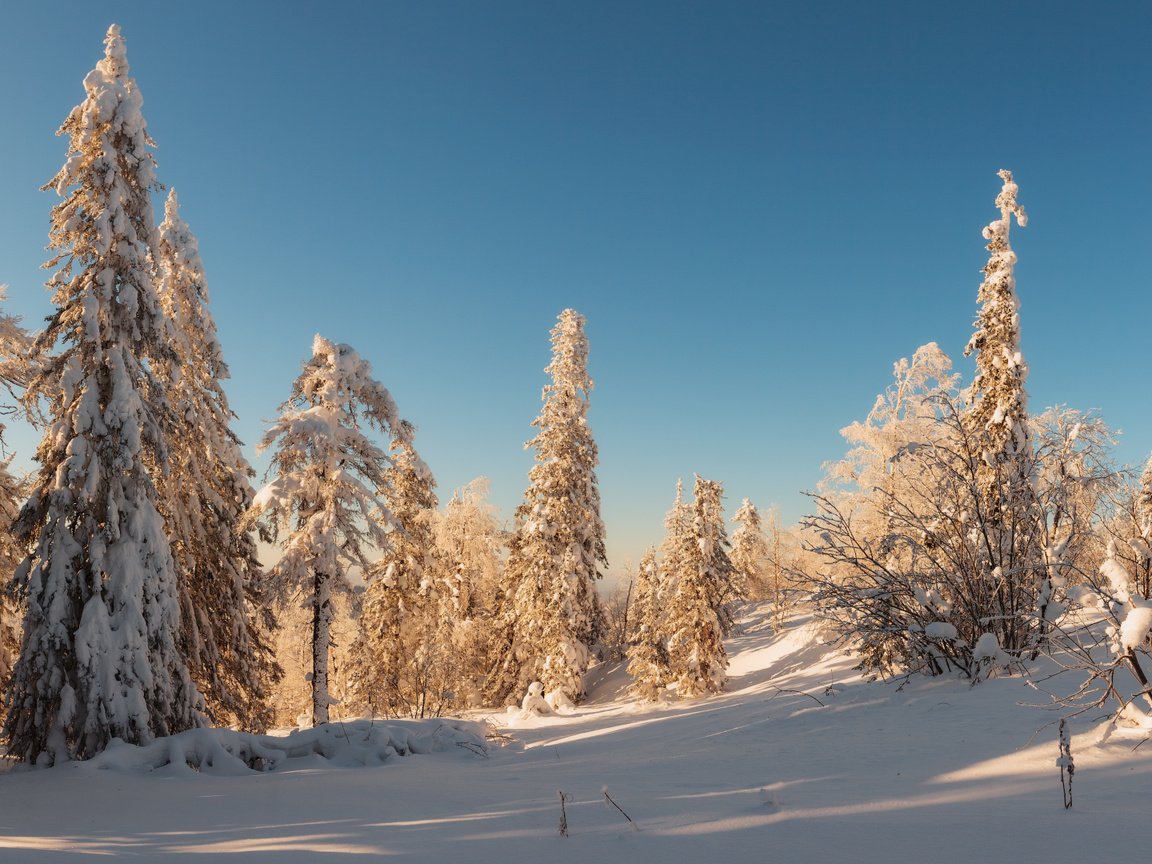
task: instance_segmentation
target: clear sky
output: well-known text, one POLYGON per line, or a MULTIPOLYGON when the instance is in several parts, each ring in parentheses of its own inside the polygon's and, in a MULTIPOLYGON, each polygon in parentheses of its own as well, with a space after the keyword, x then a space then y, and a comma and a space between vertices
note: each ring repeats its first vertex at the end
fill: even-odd
MULTIPOLYGON (((524 489, 532 455, 521 448, 539 411, 551 325, 566 306, 587 315, 595 389, 589 418, 601 450, 600 485, 613 570, 659 539, 677 478, 699 474, 723 481, 730 513, 745 496, 795 522, 826 461, 844 453, 838 429, 866 414, 898 358, 936 340, 970 379, 971 363, 959 356, 971 332, 1000 167, 1013 170, 1031 223, 1012 233, 1032 409, 1059 403, 1095 410, 1121 431, 1120 462, 1141 462, 1152 448, 1148 326, 1152 320, 1152 4, 1143 2, 676 2, 438 2, 135 2, 10 0, 4 4, 0 144, 0 281, 10 285, 8 307, 35 327, 50 309, 41 265, 54 193, 38 191, 63 162, 66 142, 53 134, 77 101, 112 21, 122 26, 164 183, 178 189, 184 216, 198 235, 231 379, 228 389, 250 457, 264 425, 284 399, 316 332, 360 350, 419 431, 416 443, 438 479, 442 499, 476 475, 490 476, 494 501, 509 518, 524 489)), ((8 442, 26 466, 36 437, 13 423, 8 442)))

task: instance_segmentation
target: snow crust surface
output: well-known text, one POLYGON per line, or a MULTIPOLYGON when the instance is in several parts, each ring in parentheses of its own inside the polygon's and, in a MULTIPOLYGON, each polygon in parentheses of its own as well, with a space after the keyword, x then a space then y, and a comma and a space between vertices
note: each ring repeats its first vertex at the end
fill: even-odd
MULTIPOLYGON (((885 864, 931 858, 934 862, 1011 861, 1071 862, 1128 860, 1143 838, 1152 768, 1152 749, 1135 746, 1148 730, 1115 729, 1105 742, 1086 717, 1073 719, 1074 808, 1064 810, 1057 759, 1057 713, 1036 708, 1046 697, 1020 677, 997 677, 975 686, 950 678, 866 683, 852 670, 853 660, 827 647, 816 624, 796 619, 774 633, 766 608, 747 608, 726 648, 731 658, 727 688, 718 697, 644 704, 623 698, 627 678, 619 667, 597 666, 590 680, 590 699, 569 714, 522 717, 485 756, 454 744, 427 755, 385 759, 380 767, 341 768, 318 753, 304 753, 263 774, 245 769, 232 777, 172 764, 152 771, 112 752, 105 771, 98 761, 0 774, 0 861, 72 862, 79 853, 154 861, 211 861, 254 864, 388 860, 506 864, 511 861, 683 862, 807 861, 885 864), (564 792, 568 837, 559 836, 560 792, 564 792)), ((341 723, 328 728, 339 739, 341 723)))

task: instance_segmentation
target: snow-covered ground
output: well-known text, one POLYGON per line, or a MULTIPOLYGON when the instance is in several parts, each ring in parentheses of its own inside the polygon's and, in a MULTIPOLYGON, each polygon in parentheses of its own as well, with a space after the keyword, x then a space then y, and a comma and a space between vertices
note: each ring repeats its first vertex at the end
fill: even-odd
POLYGON ((315 755, 290 760, 275 772, 234 777, 170 767, 148 772, 120 758, 41 771, 12 771, 0 777, 0 862, 73 861, 76 853, 151 861, 202 860, 249 862, 324 862, 385 859, 437 862, 680 862, 765 861, 874 862, 1121 861, 1140 857, 1152 793, 1152 745, 1139 746, 1144 734, 1116 733, 1104 745, 1090 715, 1076 721, 1074 808, 1064 810, 1057 760, 1057 713, 1038 709, 1045 697, 1018 678, 998 678, 973 687, 955 680, 868 683, 858 678, 849 659, 828 650, 808 623, 793 622, 777 636, 754 606, 728 644, 731 660, 729 687, 720 697, 662 706, 641 705, 620 697, 625 680, 620 670, 604 670, 587 704, 564 717, 496 718, 509 741, 483 757, 466 746, 445 746, 429 754, 387 758, 379 767, 340 768, 315 755), (560 792, 565 793, 568 837, 559 836, 560 792), (605 801, 605 790, 633 821, 605 801))

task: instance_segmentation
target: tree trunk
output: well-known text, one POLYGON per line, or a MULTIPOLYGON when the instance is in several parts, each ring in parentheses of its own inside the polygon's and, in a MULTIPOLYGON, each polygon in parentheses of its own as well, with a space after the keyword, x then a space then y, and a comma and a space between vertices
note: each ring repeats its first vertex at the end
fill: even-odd
POLYGON ((314 726, 329 722, 328 662, 329 654, 331 612, 330 593, 330 580, 328 574, 316 571, 314 575, 313 617, 312 628, 312 715, 314 726))

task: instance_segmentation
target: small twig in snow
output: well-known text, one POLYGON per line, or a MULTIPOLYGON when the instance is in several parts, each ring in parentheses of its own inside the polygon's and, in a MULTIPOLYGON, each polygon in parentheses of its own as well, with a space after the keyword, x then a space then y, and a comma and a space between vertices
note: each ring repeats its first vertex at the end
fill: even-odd
POLYGON ((466 749, 475 754, 483 757, 487 759, 489 755, 486 748, 476 742, 468 741, 456 741, 456 746, 466 749))
POLYGON ((1072 805, 1072 782, 1074 771, 1074 764, 1071 749, 1071 736, 1067 728, 1066 720, 1062 717, 1059 723, 1059 757, 1056 763, 1060 768, 1061 780, 1063 792, 1065 809, 1070 809, 1072 805))
POLYGON ((635 830, 638 830, 638 826, 635 822, 611 797, 606 787, 602 789, 602 793, 606 801, 618 810, 628 821, 635 830))
POLYGON ((565 803, 568 797, 562 790, 558 790, 558 794, 560 802, 560 811, 559 832, 560 836, 565 837, 569 836, 566 816, 565 803))
POLYGON ((806 696, 814 701, 822 707, 826 707, 824 703, 814 696, 799 690, 786 688, 777 688, 776 693, 792 693, 806 696))

